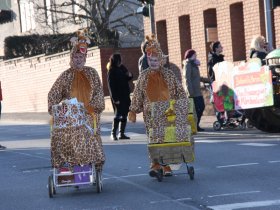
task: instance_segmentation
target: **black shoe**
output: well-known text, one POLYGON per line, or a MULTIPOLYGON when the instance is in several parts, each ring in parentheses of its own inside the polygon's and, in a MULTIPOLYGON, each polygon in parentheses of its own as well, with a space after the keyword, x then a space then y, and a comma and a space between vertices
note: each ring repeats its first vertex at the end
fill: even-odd
POLYGON ((116 135, 117 134, 111 134, 111 140, 117 141, 118 139, 116 135))
POLYGON ((198 126, 197 129, 197 131, 201 132, 206 130, 198 126))
POLYGON ((118 137, 120 138, 118 139, 130 139, 130 137, 126 136, 126 135, 122 133, 121 134, 120 133, 118 137))

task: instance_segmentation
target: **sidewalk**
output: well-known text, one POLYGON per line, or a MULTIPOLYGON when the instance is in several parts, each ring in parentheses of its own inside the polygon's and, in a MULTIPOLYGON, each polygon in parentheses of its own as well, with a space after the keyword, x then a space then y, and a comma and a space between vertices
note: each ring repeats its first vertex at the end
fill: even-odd
MULTIPOLYGON (((0 121, 0 125, 3 124, 9 123, 17 124, 15 123, 22 124, 48 124, 49 122, 50 116, 47 112, 37 113, 31 113, 27 112, 25 113, 3 113, 0 121)), ((213 122, 216 121, 216 116, 202 116, 200 124, 202 128, 212 128, 213 122)), ((112 112, 103 112, 101 116, 101 124, 111 124, 114 117, 114 113, 112 112)), ((143 123, 143 117, 142 113, 137 115, 137 122, 135 123, 139 122, 143 123)))

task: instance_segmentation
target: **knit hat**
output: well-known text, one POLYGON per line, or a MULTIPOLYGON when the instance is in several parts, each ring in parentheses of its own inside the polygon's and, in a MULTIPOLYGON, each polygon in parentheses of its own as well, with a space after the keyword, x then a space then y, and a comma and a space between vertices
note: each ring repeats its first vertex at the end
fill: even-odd
POLYGON ((191 58, 191 57, 197 52, 192 49, 190 49, 186 51, 185 54, 184 58, 187 59, 191 58))

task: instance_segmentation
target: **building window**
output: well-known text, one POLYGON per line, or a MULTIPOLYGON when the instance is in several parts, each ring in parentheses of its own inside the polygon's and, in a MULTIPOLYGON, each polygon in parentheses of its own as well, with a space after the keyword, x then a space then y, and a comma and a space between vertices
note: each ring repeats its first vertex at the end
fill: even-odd
POLYGON ((179 28, 180 36, 181 54, 181 60, 185 59, 184 58, 185 51, 192 48, 191 37, 191 30, 190 21, 190 17, 189 15, 179 16, 179 28))
POLYGON ((207 58, 210 51, 210 44, 213 42, 218 40, 218 35, 217 20, 216 9, 208 9, 203 12, 204 21, 205 39, 206 58, 206 62, 207 62, 207 58))
POLYGON ((52 12, 50 11, 51 9, 51 0, 45 0, 45 7, 46 13, 45 11, 46 19, 46 24, 50 26, 52 26, 52 12))
POLYGON ((230 5, 230 13, 231 31, 232 47, 233 57, 233 61, 238 61, 245 60, 246 58, 245 38, 244 22, 243 7, 243 3, 241 2, 242 3, 237 3, 230 5))
POLYGON ((35 23, 34 10, 34 3, 29 0, 21 0, 20 3, 20 9, 21 27, 21 32, 26 32, 35 29, 36 25, 35 23))
POLYGON ((166 22, 167 21, 164 20, 156 22, 156 26, 157 36, 158 40, 161 45, 161 48, 164 54, 168 54, 168 48, 167 33, 167 29, 166 22))

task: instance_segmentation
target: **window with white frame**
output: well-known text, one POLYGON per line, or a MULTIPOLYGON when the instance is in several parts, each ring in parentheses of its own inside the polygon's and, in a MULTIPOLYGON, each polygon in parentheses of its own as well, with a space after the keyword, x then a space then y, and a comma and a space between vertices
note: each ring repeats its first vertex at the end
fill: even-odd
POLYGON ((20 0, 20 9, 21 27, 21 31, 24 32, 29 31, 33 29, 35 29, 36 25, 35 23, 34 10, 34 3, 29 0, 20 0))

